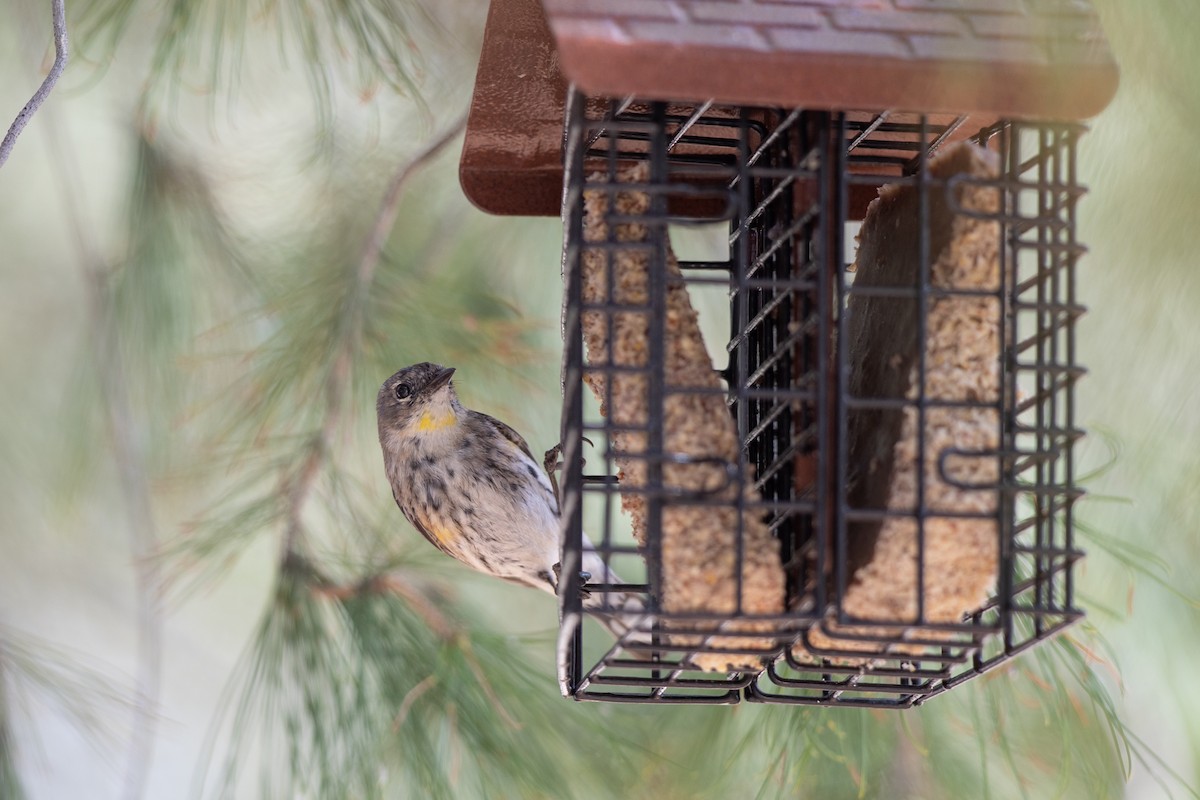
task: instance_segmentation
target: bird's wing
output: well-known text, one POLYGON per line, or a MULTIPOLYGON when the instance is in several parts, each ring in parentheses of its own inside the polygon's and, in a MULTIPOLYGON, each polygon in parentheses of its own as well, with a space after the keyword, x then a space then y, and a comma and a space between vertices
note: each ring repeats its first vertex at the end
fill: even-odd
POLYGON ((550 504, 555 514, 558 514, 558 497, 543 467, 534 457, 527 443, 521 435, 507 424, 482 412, 470 411, 482 421, 491 426, 501 435, 511 442, 529 459, 531 474, 536 476, 538 482, 548 495, 550 504))
POLYGON ((491 416, 481 412, 472 411, 471 413, 477 415, 480 419, 493 427, 499 433, 515 445, 536 464, 537 463, 533 456, 527 443, 521 435, 511 427, 505 423, 491 416))

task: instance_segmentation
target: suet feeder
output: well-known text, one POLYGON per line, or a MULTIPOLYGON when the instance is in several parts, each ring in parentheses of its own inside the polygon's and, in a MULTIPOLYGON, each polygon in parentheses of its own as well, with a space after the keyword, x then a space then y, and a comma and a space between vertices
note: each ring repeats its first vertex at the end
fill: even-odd
POLYGON ((564 694, 579 700, 716 703, 753 702, 898 707, 914 706, 1013 657, 1082 617, 1074 595, 1073 505, 1080 495, 1071 449, 1080 436, 1072 394, 1080 377, 1073 324, 1083 311, 1076 294, 1079 121, 1100 112, 1116 89, 1116 69, 1088 0, 865 0, 774 2, 492 0, 460 173, 465 192, 480 208, 496 214, 561 215, 564 223, 563 556, 559 677, 564 694), (615 597, 619 591, 640 596, 641 604, 609 608, 631 629, 614 644, 582 624, 584 596, 615 597), (727 224, 727 250, 710 260, 677 260, 668 230, 727 224), (728 294, 728 338, 704 340, 692 296, 713 285, 728 294), (627 583, 615 585, 578 571, 585 526, 596 550, 627 583))

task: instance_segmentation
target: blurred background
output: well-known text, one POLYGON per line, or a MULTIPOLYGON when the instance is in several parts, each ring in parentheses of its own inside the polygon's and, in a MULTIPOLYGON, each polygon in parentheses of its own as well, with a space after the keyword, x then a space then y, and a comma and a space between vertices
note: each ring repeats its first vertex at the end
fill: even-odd
MULTIPOLYGON (((377 387, 395 368, 424 359, 455 365, 464 402, 512 422, 539 453, 558 440, 559 220, 490 218, 470 207, 457 186, 458 129, 470 96, 487 2, 89 0, 69 6, 74 60, 0 175, 0 797, 775 797, 1200 797, 1200 695, 1193 677, 1200 654, 1200 456, 1200 147, 1200 11, 1191 0, 1095 0, 1122 69, 1120 93, 1081 143, 1081 167, 1091 191, 1080 208, 1080 238, 1091 247, 1079 270, 1081 360, 1092 371, 1078 392, 1088 498, 1079 506, 1086 549, 1080 593, 1089 619, 1062 639, 917 710, 903 713, 761 708, 621 708, 561 701, 552 671, 556 609, 547 597, 475 575, 437 554, 401 521, 382 475, 372 404, 377 387), (403 578, 401 592, 356 591, 360 579, 386 572, 403 578), (439 139, 446 145, 408 174, 402 168, 439 139), (394 218, 384 200, 398 186, 394 218)), ((52 61, 49 2, 12 0, 0 20, 0 123, 9 124, 52 61)))

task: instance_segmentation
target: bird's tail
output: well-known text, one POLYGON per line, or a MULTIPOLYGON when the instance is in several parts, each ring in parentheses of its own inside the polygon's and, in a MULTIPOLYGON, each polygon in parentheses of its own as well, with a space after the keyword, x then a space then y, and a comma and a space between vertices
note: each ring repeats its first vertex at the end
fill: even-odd
MULTIPOLYGON (((643 598, 637 593, 625 591, 613 592, 590 592, 583 598, 583 608, 612 634, 622 646, 650 644, 653 618, 647 611, 643 598)), ((625 583, 585 541, 582 557, 582 571, 590 574, 589 583, 618 584, 625 583)), ((645 652, 639 649, 630 651, 640 656, 645 652)))

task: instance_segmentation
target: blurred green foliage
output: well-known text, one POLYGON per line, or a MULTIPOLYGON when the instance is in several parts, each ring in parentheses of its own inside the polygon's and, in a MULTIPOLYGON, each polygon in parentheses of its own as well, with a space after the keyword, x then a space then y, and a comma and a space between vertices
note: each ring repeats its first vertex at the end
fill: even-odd
MULTIPOLYGON (((1093 248, 1081 267, 1080 292, 1093 309, 1082 325, 1081 359, 1093 372, 1080 391, 1081 419, 1101 431, 1081 448, 1091 497, 1080 506, 1081 530, 1092 551, 1080 587, 1093 611, 1089 625, 916 711, 903 713, 787 708, 630 708, 572 704, 556 697, 547 599, 474 576, 432 552, 399 520, 380 474, 372 405, 376 387, 394 368, 426 358, 460 367, 466 402, 511 420, 539 450, 557 438, 559 222, 485 218, 458 192, 452 151, 441 155, 407 185, 379 265, 364 282, 360 257, 388 176, 464 104, 482 23, 483 3, 167 3, 91 0, 78 13, 81 53, 105 60, 106 72, 80 62, 0 177, 1 480, 13 501, 0 505, 0 616, 9 626, 48 629, 102 658, 127 665, 133 601, 103 605, 129 583, 128 546, 91 340, 99 307, 110 315, 158 526, 166 535, 160 561, 172 583, 206 591, 170 595, 168 665, 204 654, 222 669, 164 697, 164 715, 182 719, 192 746, 152 764, 151 796, 177 796, 190 768, 196 793, 217 796, 409 797, 1106 797, 1129 796, 1189 795, 1200 782, 1200 696, 1184 681, 1200 651, 1197 573, 1172 567, 1198 560, 1200 405, 1199 225, 1200 131, 1200 15, 1190 0, 1096 0, 1122 66, 1122 90, 1082 143, 1081 163, 1093 191, 1081 209, 1081 238, 1093 248), (64 229, 88 227, 103 263, 87 263, 64 229), (51 127, 85 168, 35 146, 51 127), (63 186, 81 195, 82 218, 69 219, 63 186), (401 591, 376 591, 379 575, 399 576, 401 591), (183 621, 184 609, 208 605, 210 616, 183 621), (248 642, 236 665, 226 640, 248 642), (186 694, 210 698, 193 709, 186 694)), ((53 650, 0 627, 0 793, 52 796, 71 780, 24 754, 39 732, 59 750, 64 734, 12 700, 15 675, 55 677, 44 685, 73 709, 112 695, 111 688, 83 690, 53 650)), ((11 42, 33 35, 34 3, 0 25, 11 42)), ((88 782, 111 783, 113 770, 100 758, 78 763, 88 782)), ((0 58, 3 74, 30 74, 16 49, 0 58)), ((17 80, 0 98, 19 108, 17 80)), ((124 734, 104 728, 96 738, 118 742, 124 734)))

